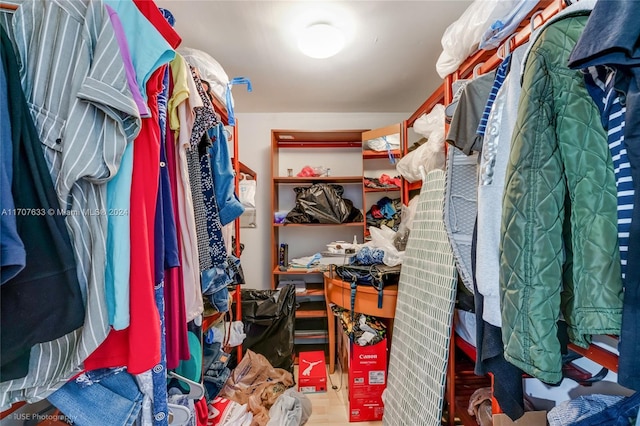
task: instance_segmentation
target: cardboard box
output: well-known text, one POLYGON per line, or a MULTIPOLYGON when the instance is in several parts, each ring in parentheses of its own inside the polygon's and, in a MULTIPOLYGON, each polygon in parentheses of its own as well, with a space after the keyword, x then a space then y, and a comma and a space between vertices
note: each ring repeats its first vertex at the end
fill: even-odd
POLYGON ((382 394, 386 387, 387 373, 387 340, 385 339, 375 345, 365 346, 360 346, 353 343, 349 345, 348 400, 348 417, 350 422, 382 420, 384 409, 382 394))
POLYGON ((311 352, 300 352, 299 356, 298 375, 298 390, 303 393, 326 392, 327 388, 327 379, 325 357, 324 351, 313 351, 311 352))
POLYGON ((542 426, 547 425, 546 411, 528 411, 520 418, 514 422, 507 415, 503 414, 494 414, 492 417, 494 426, 509 426, 514 425, 537 426, 542 426))

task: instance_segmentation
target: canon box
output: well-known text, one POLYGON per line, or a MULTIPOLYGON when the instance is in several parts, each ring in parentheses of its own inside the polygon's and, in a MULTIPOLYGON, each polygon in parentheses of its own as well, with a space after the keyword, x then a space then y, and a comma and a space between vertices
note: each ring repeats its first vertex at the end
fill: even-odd
POLYGON ((375 345, 361 346, 350 342, 349 351, 348 393, 349 397, 348 412, 349 422, 382 420, 384 408, 382 400, 382 393, 386 387, 387 371, 387 340, 385 339, 375 345))

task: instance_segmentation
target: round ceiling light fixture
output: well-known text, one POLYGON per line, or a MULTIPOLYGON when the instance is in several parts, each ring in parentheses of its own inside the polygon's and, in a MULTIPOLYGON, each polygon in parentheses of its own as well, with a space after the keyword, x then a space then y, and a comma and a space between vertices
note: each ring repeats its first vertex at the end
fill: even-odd
POLYGON ((313 58, 322 59, 333 56, 343 49, 345 42, 345 36, 338 28, 326 23, 315 23, 305 28, 299 37, 298 44, 299 49, 306 55, 313 58))

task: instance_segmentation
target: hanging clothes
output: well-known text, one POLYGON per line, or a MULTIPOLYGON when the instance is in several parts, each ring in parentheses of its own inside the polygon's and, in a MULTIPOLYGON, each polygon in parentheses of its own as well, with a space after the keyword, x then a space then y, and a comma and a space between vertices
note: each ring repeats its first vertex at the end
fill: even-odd
POLYGON ((109 1, 109 5, 117 11, 123 23, 124 30, 134 33, 144 32, 145 45, 138 48, 145 49, 147 56, 151 50, 156 65, 146 84, 147 101, 152 117, 143 119, 143 125, 140 133, 133 144, 134 158, 131 191, 130 226, 137 231, 131 233, 130 300, 130 323, 128 328, 118 331, 112 330, 107 339, 85 362, 85 368, 93 369, 126 365, 130 374, 139 374, 152 368, 160 362, 160 319, 154 296, 154 264, 153 257, 155 212, 159 181, 160 143, 160 135, 157 98, 162 89, 163 68, 175 55, 174 46, 179 45, 181 39, 156 8, 154 15, 143 14, 136 4, 126 1, 109 1), (158 32, 157 27, 165 28, 163 35, 158 32), (149 21, 148 15, 154 19, 153 24, 149 21))
POLYGON ((191 93, 198 93, 190 69, 182 56, 177 55, 171 65, 174 87, 168 106, 170 127, 174 131, 175 143, 175 155, 177 164, 176 183, 177 214, 181 238, 181 245, 182 249, 181 260, 182 280, 184 285, 186 317, 188 322, 194 319, 204 311, 200 281, 200 255, 195 203, 197 201, 192 194, 187 154, 190 147, 191 132, 195 119, 195 110, 203 105, 200 96, 190 96, 191 93))
POLYGON ((61 3, 39 0, 22 3, 13 16, 14 40, 24 73, 21 77, 23 89, 29 103, 48 168, 56 189, 60 209, 67 210, 66 224, 70 232, 77 269, 77 276, 85 301, 86 312, 83 327, 54 341, 40 344, 31 349, 32 362, 26 379, 1 383, 2 407, 6 407, 9 402, 19 400, 35 401, 45 397, 71 377, 89 354, 105 340, 109 328, 104 289, 107 225, 106 182, 117 173, 126 144, 138 134, 140 127, 139 113, 128 85, 116 38, 107 12, 102 2, 74 0, 61 3), (44 46, 40 44, 41 40, 56 40, 44 46))
POLYGON ((624 297, 623 322, 618 348, 620 353, 619 360, 618 383, 635 390, 640 389, 640 371, 637 367, 637 355, 640 351, 640 329, 637 325, 640 314, 640 268, 635 266, 640 262, 640 199, 637 195, 640 190, 640 49, 637 42, 640 35, 637 23, 640 18, 640 3, 632 1, 624 2, 601 2, 597 3, 580 38, 571 54, 569 66, 575 69, 601 65, 613 68, 616 72, 614 87, 620 96, 620 100, 626 108, 625 117, 624 140, 631 169, 634 192, 633 212, 629 232, 627 260, 634 267, 627 268, 624 280, 624 297))
POLYGON ((10 105, 7 88, 6 74, 3 66, 0 70, 0 123, 2 123, 0 130, 0 210, 2 214, 0 220, 0 286, 14 277, 25 267, 26 259, 25 247, 18 233, 17 228, 14 199, 11 190, 13 178, 13 155, 11 121, 9 110, 10 105))
POLYGON ((599 111, 587 93, 581 73, 569 70, 566 65, 572 48, 582 32, 594 2, 583 0, 559 12, 531 41, 531 49, 525 57, 521 98, 506 177, 503 205, 500 274, 502 310, 502 331, 506 359, 527 373, 547 383, 557 383, 562 379, 560 342, 557 337, 557 321, 562 311, 571 342, 587 348, 593 334, 618 334, 620 327, 622 308, 622 288, 617 238, 616 190, 613 168, 604 130, 592 124, 600 122, 599 111), (567 92, 571 96, 556 96, 567 92))
POLYGON ((16 204, 3 206, 12 209, 2 213, 3 225, 5 218, 14 220, 13 241, 8 238, 13 235, 2 233, 3 245, 10 241, 15 268, 6 275, 7 280, 0 288, 0 379, 4 382, 26 376, 29 370, 31 347, 38 343, 54 340, 81 327, 84 320, 84 305, 77 277, 72 245, 64 220, 64 215, 58 214, 59 206, 53 183, 43 157, 40 141, 21 87, 18 67, 11 42, 1 27, 2 62, 0 72, 6 96, 1 102, 6 115, 3 119, 2 130, 9 130, 8 139, 2 138, 2 153, 12 154, 1 159, 9 165, 11 187, 3 188, 2 198, 16 204), (46 300, 51 303, 43 303, 43 291, 47 291, 46 300))

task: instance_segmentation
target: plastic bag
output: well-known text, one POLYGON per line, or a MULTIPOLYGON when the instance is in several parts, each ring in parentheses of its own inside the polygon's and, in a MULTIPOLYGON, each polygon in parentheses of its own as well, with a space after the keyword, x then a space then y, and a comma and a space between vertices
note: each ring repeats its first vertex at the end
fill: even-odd
POLYGON ((296 194, 296 205, 287 215, 285 219, 285 223, 324 223, 337 224, 351 222, 358 222, 363 220, 362 212, 354 207, 352 201, 343 198, 342 195, 344 190, 342 186, 338 185, 325 184, 319 183, 306 188, 300 187, 294 188, 296 194))
POLYGON ((384 251, 383 263, 388 266, 395 266, 402 263, 404 256, 404 251, 399 251, 394 244, 394 240, 396 232, 386 226, 382 225, 380 228, 372 227, 369 228, 371 239, 366 245, 369 245, 380 249, 384 251))
POLYGON ((199 70, 201 78, 209 82, 214 95, 226 106, 227 88, 230 80, 223 68, 212 56, 205 52, 197 49, 185 47, 182 47, 177 50, 184 58, 189 63, 199 70))
POLYGON ((268 411, 280 395, 288 388, 294 385, 293 375, 289 372, 280 368, 274 368, 265 357, 248 349, 242 360, 232 372, 218 396, 229 399, 241 404, 247 404, 249 410, 254 414, 254 422, 258 420, 258 424, 265 424, 269 421, 268 411))
POLYGON ((247 335, 244 332, 244 323, 241 321, 234 321, 226 323, 227 342, 225 343, 230 347, 236 347, 242 344, 247 335))
POLYGON ((386 151, 390 149, 400 149, 400 134, 393 134, 373 139, 366 141, 367 147, 372 150, 379 151, 386 151))
MULTIPOLYGON (((246 335, 242 346, 244 350, 250 350, 262 354, 275 368, 282 368, 288 371, 293 372, 295 308, 295 285, 289 284, 278 290, 241 290, 242 306, 242 319, 244 323, 244 331, 246 335)), ((237 363, 235 351, 232 351, 231 367, 237 363)))
POLYGON ((475 0, 460 17, 445 30, 441 40, 443 51, 437 61, 436 68, 439 75, 443 78, 455 71, 466 58, 477 49, 482 36, 486 29, 490 27, 495 21, 508 15, 522 0, 475 0))
POLYGON ((430 113, 422 116, 414 123, 414 130, 428 138, 427 142, 421 145, 416 149, 400 159, 396 165, 396 169, 408 182, 415 182, 422 179, 420 172, 420 166, 423 166, 427 173, 436 169, 444 169, 445 165, 445 153, 444 149, 445 137, 444 129, 445 119, 445 107, 441 104, 437 104, 430 113))
POLYGON ((509 36, 510 36, 523 20, 538 3, 538 0, 523 0, 517 4, 508 14, 495 21, 484 32, 479 43, 479 48, 485 50, 491 50, 499 47, 502 42, 509 36))
POLYGON ((245 206, 251 208, 255 208, 256 206, 255 199, 257 184, 256 180, 245 177, 239 181, 239 201, 245 206))

